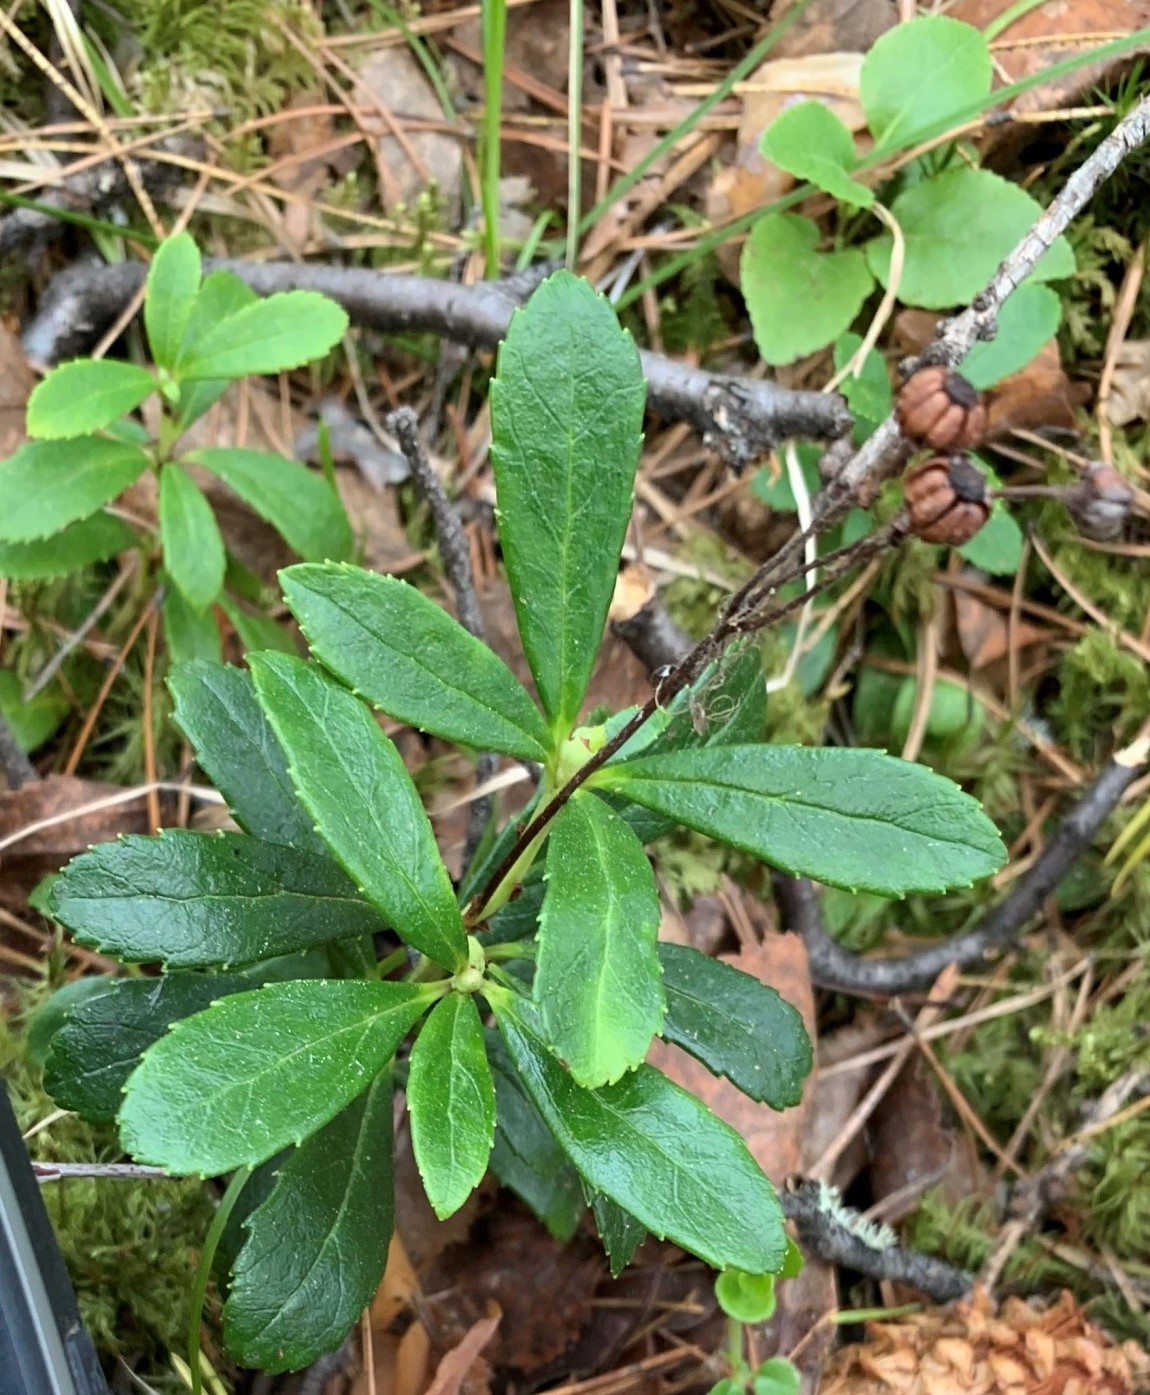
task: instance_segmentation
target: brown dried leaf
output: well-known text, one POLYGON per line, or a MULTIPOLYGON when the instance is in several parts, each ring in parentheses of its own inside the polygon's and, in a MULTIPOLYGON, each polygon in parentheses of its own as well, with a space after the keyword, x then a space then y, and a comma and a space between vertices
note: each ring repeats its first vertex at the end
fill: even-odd
POLYGON ((6 324, 0 321, 0 458, 8 457, 25 439, 24 425, 27 400, 37 380, 25 357, 18 336, 10 330, 6 324))
POLYGON ((69 776, 53 774, 15 790, 0 792, 0 841, 17 840, 1 851, 6 859, 44 858, 62 861, 87 849, 90 844, 111 840, 124 833, 148 833, 146 794, 126 787, 69 776))
MULTIPOLYGON (((1008 614, 998 607, 990 605, 977 596, 956 589, 954 596, 955 627, 962 652, 971 670, 981 670, 1004 658, 1010 649, 1012 637, 1008 614)), ((1020 650, 1051 639, 1051 630, 1020 619, 1013 628, 1013 645, 1020 650)))
POLYGON ((469 1374, 473 1377, 467 1384, 468 1395, 484 1395, 489 1388, 490 1369, 485 1362, 480 1363, 479 1358, 498 1328, 502 1316, 495 1304, 491 1315, 475 1322, 455 1347, 446 1353, 440 1361, 426 1395, 459 1395, 469 1374), (479 1381, 475 1380, 477 1364, 486 1369, 479 1381))
POLYGON ((1036 431, 1053 428, 1075 429, 1076 423, 1076 404, 1071 383, 1062 367, 1057 341, 1051 340, 1025 368, 1005 379, 987 393, 988 413, 987 437, 991 439, 1004 436, 1017 429, 1036 431))
POLYGON ((940 1178, 950 1163, 954 1148, 952 1132, 944 1126, 940 1098, 921 1055, 915 1055, 901 1070, 873 1114, 869 1125, 871 1190, 875 1204, 889 1199, 891 1204, 881 1210, 881 1220, 893 1224, 913 1211, 920 1194, 940 1178))
MULTIPOLYGON (((880 36, 898 22, 897 0, 811 0, 796 21, 782 36, 772 51, 777 58, 846 51, 866 52, 880 36)), ((788 0, 772 8, 772 21, 780 21, 798 0, 788 0)))
POLYGON ((1131 422, 1150 419, 1150 340, 1128 340, 1119 346, 1115 361, 1116 366, 1105 410, 1108 419, 1114 426, 1125 426, 1131 422))

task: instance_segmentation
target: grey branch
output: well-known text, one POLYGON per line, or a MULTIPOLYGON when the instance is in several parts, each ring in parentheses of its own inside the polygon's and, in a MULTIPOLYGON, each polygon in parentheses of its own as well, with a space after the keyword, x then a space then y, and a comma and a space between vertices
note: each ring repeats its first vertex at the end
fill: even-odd
POLYGON ((170 1175, 161 1168, 129 1163, 65 1163, 32 1161, 33 1174, 43 1183, 58 1180, 82 1178, 99 1178, 121 1180, 171 1180, 170 1175))
MULTIPOLYGON (((262 295, 301 288, 322 292, 342 304, 354 323, 388 332, 430 333, 477 348, 494 349, 504 336, 518 300, 498 282, 468 286, 417 276, 389 275, 365 269, 287 263, 208 260, 207 269, 229 269, 262 295)), ((770 382, 733 375, 713 374, 653 352, 640 353, 652 410, 668 419, 689 421, 735 468, 743 468, 785 439, 796 437, 824 440, 840 437, 851 428, 851 415, 839 395, 787 389, 770 382)), ((71 268, 53 281, 24 336, 24 349, 33 363, 44 368, 82 352, 114 318, 138 288, 146 271, 140 263, 112 266, 85 264, 71 268)))

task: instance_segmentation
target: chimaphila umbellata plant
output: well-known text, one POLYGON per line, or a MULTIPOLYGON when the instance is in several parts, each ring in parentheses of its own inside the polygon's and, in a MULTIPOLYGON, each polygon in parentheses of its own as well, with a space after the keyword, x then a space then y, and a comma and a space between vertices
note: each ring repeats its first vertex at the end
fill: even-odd
POLYGON ((0 464, 0 578, 41 581, 139 547, 168 584, 162 613, 171 658, 219 657, 219 632, 210 611, 220 604, 248 646, 291 645, 265 618, 245 611, 231 592, 227 551, 211 506, 188 468, 195 465, 215 476, 277 530, 296 554, 307 560, 351 557, 353 532, 333 482, 276 453, 233 446, 180 450, 181 439, 237 379, 301 366, 328 353, 347 329, 347 315, 337 303, 312 291, 291 291, 260 300, 242 280, 223 269, 203 277, 200 254, 190 234, 165 239, 152 260, 145 289, 144 320, 155 371, 121 360, 80 358, 55 367, 31 393, 27 413, 28 442, 0 464), (107 506, 149 470, 158 478, 158 530, 139 532, 107 506), (130 415, 151 398, 158 400, 154 435, 130 415))
POLYGON ((783 1269, 789 1247, 777 1198, 740 1136, 644 1059, 656 1035, 680 1046, 756 1100, 781 1110, 798 1102, 812 1054, 798 1013, 760 981, 687 947, 658 943, 659 898, 643 843, 681 824, 799 875, 892 896, 969 884, 1001 866, 1005 849, 974 799, 928 769, 873 751, 763 745, 765 689, 756 650, 728 651, 662 705, 579 726, 631 513, 646 391, 637 351, 607 303, 579 278, 557 273, 516 313, 500 351, 490 402, 500 543, 538 704, 499 658, 411 584, 338 563, 298 564, 282 572, 283 592, 312 649, 309 661, 275 652, 250 654, 248 671, 196 660, 172 675, 177 719, 244 832, 170 831, 96 847, 67 866, 52 889, 53 914, 83 943, 128 963, 162 965, 161 977, 115 980, 72 1011, 51 1045, 47 1084, 61 1106, 118 1122, 127 1152, 176 1174, 253 1176, 224 1308, 225 1340, 243 1363, 287 1370, 338 1344, 377 1288, 391 1230, 392 1077, 403 1079, 415 1156, 434 1211, 450 1216, 490 1168, 564 1238, 590 1206, 616 1272, 647 1232, 668 1238, 720 1270, 767 1276, 783 1269), (412 781, 372 710, 466 747, 536 764, 543 773, 527 813, 493 834, 455 889, 412 781))

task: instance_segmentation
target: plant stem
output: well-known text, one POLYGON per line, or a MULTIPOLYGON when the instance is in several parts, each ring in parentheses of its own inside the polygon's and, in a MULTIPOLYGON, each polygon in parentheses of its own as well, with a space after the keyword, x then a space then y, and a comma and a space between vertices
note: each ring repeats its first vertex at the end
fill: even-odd
POLYGON ((574 271, 577 263, 580 231, 581 182, 582 110, 584 27, 583 0, 569 0, 568 107, 568 208, 565 263, 568 270, 574 271))
POLYGON ((500 269, 500 222, 499 195, 501 144, 502 89, 506 31, 506 0, 482 0, 481 11, 482 15, 485 103, 482 130, 481 197, 484 219, 484 235, 486 274, 489 279, 497 279, 500 269))
POLYGON ((229 1218, 251 1174, 251 1169, 246 1167, 235 1171, 206 1234, 192 1288, 188 1332, 188 1355, 193 1395, 202 1395, 202 1376, 200 1342, 200 1332, 207 1289, 216 1252, 229 1218))

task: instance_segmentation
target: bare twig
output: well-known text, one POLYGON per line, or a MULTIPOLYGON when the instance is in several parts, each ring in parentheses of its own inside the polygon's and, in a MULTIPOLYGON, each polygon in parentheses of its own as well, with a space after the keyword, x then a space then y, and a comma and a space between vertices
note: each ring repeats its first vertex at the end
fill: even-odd
MULTIPOLYGON (((262 295, 293 289, 317 290, 340 302, 355 323, 383 330, 431 333, 479 348, 495 348, 505 334, 518 299, 504 285, 485 283, 471 287, 423 277, 384 274, 362 269, 287 263, 208 260, 207 269, 229 269, 262 295)), ((788 437, 829 440, 849 431, 851 416, 842 399, 834 394, 791 390, 763 380, 707 372, 655 353, 643 352, 641 358, 652 410, 669 419, 690 421, 734 466, 742 468, 788 437)), ((24 337, 24 349, 32 362, 44 367, 81 352, 136 291, 146 271, 138 262, 72 268, 53 281, 24 337)))
POLYGON ((33 1161, 31 1165, 34 1174, 42 1183, 59 1180, 81 1178, 95 1178, 125 1180, 171 1180, 171 1175, 161 1168, 130 1163, 66 1163, 33 1161))
MULTIPOLYGON (((418 417, 411 408, 402 407, 389 414, 386 424, 389 431, 396 437, 420 495, 429 506, 445 571, 455 594, 458 618, 462 626, 477 639, 484 640, 483 623, 474 583, 468 543, 457 512, 448 497, 442 482, 431 464, 419 433, 418 417)), ((492 796, 488 794, 473 800, 461 863, 461 875, 465 875, 490 818, 493 805, 492 796)), ((495 774, 498 762, 493 753, 481 752, 476 763, 476 782, 482 786, 495 774)))

